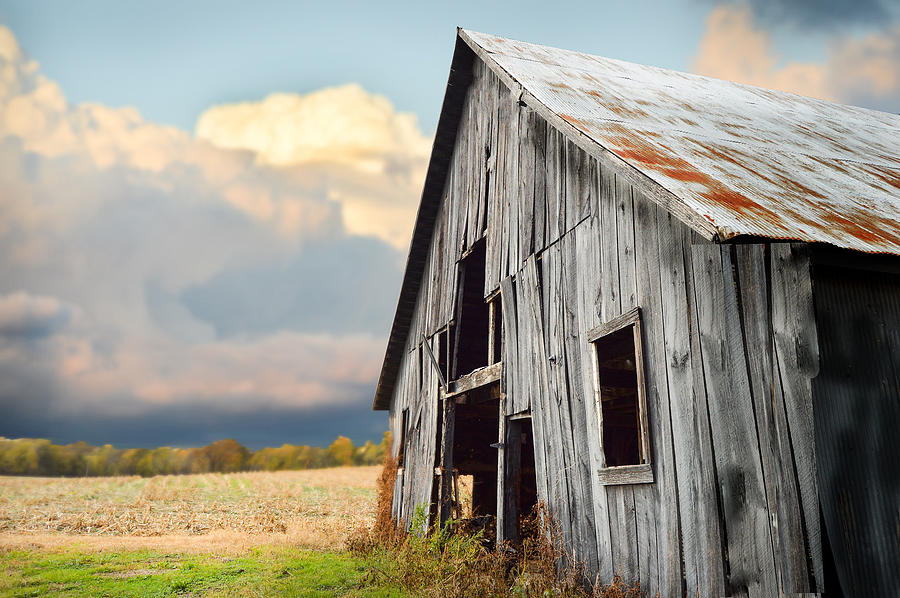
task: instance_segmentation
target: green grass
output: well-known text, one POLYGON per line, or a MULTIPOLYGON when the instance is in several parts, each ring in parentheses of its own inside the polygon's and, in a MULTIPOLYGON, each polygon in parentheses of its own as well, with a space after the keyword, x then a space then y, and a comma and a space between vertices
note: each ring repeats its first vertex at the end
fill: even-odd
POLYGON ((188 596, 282 596, 321 597, 339 596, 372 597, 404 596, 404 592, 369 577, 364 560, 345 553, 307 551, 282 548, 259 548, 239 557, 219 557, 208 554, 168 554, 150 551, 85 553, 74 551, 54 552, 0 551, 0 597, 44 596, 133 596, 137 597, 188 596))

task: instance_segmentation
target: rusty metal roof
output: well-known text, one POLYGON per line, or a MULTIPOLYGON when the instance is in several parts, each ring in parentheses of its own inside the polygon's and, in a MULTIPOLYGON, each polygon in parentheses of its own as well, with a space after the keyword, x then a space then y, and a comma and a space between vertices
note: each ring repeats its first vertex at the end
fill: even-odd
POLYGON ((472 59, 477 56, 530 103, 581 146, 587 143, 626 165, 663 192, 667 208, 702 234, 723 241, 742 236, 822 242, 860 251, 900 254, 900 116, 693 75, 521 42, 460 29, 400 294, 373 406, 376 410, 389 407, 413 313, 443 187, 456 138, 460 112, 471 76, 472 59))
POLYGON ((572 127, 601 148, 613 154, 669 192, 692 216, 692 220, 721 241, 746 236, 828 243, 859 251, 900 254, 900 116, 709 78, 460 30, 460 36, 499 74, 521 88, 525 96, 572 127))

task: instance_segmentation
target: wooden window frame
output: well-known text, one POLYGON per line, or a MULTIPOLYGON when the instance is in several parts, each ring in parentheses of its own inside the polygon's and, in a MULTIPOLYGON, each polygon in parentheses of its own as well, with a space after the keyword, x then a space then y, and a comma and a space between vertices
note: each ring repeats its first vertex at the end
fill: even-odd
POLYGON ((598 428, 600 439, 602 463, 598 473, 601 485, 641 484, 654 482, 651 460, 648 411, 647 407, 641 313, 638 306, 590 330, 587 334, 587 340, 590 345, 592 360, 595 404, 597 408, 598 428), (603 412, 598 361, 597 344, 602 338, 622 330, 632 326, 634 338, 639 424, 638 428, 642 462, 640 464, 613 466, 606 466, 605 446, 603 436, 603 412))

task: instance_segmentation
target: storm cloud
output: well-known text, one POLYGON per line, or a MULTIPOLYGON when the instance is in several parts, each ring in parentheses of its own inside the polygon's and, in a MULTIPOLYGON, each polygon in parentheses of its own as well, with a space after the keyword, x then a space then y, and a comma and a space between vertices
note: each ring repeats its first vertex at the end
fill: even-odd
POLYGON ((20 291, 0 296, 0 338, 28 338, 33 339, 40 338, 50 335, 66 326, 71 318, 71 310, 55 298, 31 295, 25 292, 20 291))
POLYGON ((804 29, 811 28, 830 31, 860 25, 878 25, 897 17, 897 6, 893 0, 744 0, 737 4, 749 6, 760 22, 768 26, 789 25, 804 29))

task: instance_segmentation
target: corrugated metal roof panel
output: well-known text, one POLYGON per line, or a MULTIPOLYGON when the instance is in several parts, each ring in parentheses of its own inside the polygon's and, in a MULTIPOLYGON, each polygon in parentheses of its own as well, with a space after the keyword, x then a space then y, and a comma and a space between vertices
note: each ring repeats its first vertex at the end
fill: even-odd
POLYGON ((743 235, 826 243, 860 251, 900 254, 900 116, 713 79, 465 31, 465 35, 483 50, 498 69, 511 77, 549 110, 581 131, 590 139, 665 188, 697 216, 710 222, 721 240, 743 235))

